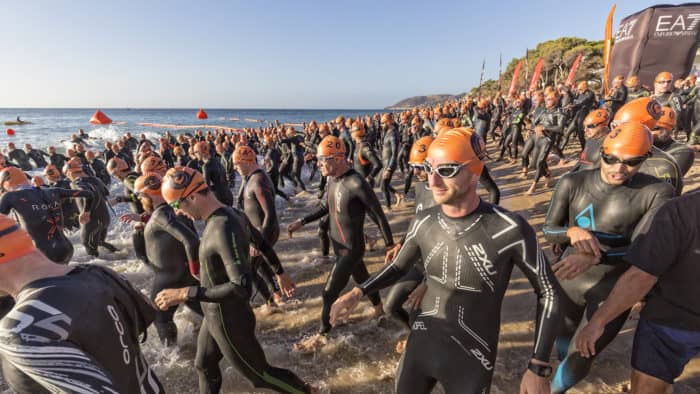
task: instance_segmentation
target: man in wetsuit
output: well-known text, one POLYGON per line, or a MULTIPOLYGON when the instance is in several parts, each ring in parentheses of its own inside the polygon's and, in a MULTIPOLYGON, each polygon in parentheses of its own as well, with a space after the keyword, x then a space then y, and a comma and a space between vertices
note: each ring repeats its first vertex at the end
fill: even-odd
MULTIPOLYGON (((580 324, 586 322, 607 297, 616 281, 628 266, 623 260, 631 242, 646 231, 651 218, 659 207, 672 197, 673 189, 670 185, 656 178, 640 172, 641 164, 648 158, 652 145, 652 137, 648 128, 639 122, 631 121, 616 128, 607 135, 602 144, 600 168, 568 174, 561 178, 553 194, 543 228, 545 238, 553 244, 558 245, 564 250, 563 258, 553 266, 564 292, 561 305, 564 322, 557 339, 556 346, 560 363, 551 388, 554 393, 562 393, 575 385, 587 375, 593 360, 582 357, 571 340, 580 324)), ((605 333, 596 346, 597 354, 614 339, 627 318, 629 310, 605 326, 605 333)))
POLYGON ((366 131, 364 125, 360 122, 355 122, 352 126, 351 130, 352 130, 351 136, 355 141, 357 147, 357 151, 354 156, 354 169, 364 177, 371 186, 374 186, 376 177, 380 172, 382 168, 382 165, 380 160, 372 146, 366 140, 366 131))
POLYGON ((225 169, 224 169, 219 160, 212 159, 209 143, 205 141, 201 141, 195 145, 194 150, 197 157, 201 164, 202 172, 210 189, 213 191, 216 198, 224 204, 229 206, 233 205, 233 195, 229 187, 225 169))
MULTIPOLYGON (((535 135, 534 150, 533 156, 537 167, 535 177, 531 186, 526 192, 528 196, 535 192, 538 181, 544 176, 546 179, 545 186, 550 188, 552 181, 552 175, 547 164, 547 160, 551 149, 558 139, 562 132, 564 127, 565 116, 561 110, 557 108, 558 98, 553 91, 545 97, 545 109, 539 113, 532 123, 534 128, 535 135)), ((585 141, 581 141, 582 149, 585 145, 585 141)))
POLYGON ((397 373, 395 388, 397 393, 430 393, 438 381, 448 394, 457 393, 475 394, 489 392, 496 359, 502 302, 514 265, 521 269, 535 290, 538 300, 533 356, 523 377, 520 392, 544 393, 549 391, 548 377, 551 373, 548 360, 559 323, 558 305, 559 289, 556 280, 538 243, 535 232, 522 217, 480 200, 476 192, 477 183, 483 166, 472 146, 469 136, 457 130, 448 130, 437 137, 430 146, 424 166, 436 206, 420 211, 410 225, 405 241, 393 262, 372 277, 337 300, 332 309, 332 323, 351 313, 363 295, 393 284, 417 262, 422 261, 427 279, 427 290, 421 304, 422 313, 415 318, 397 373))
POLYGON ((29 158, 23 150, 17 149, 13 142, 9 142, 7 146, 8 147, 7 154, 7 158, 19 167, 24 171, 29 171, 33 169, 29 161, 29 158))
POLYGON ((278 195, 287 201, 289 201, 289 197, 282 191, 278 188, 280 175, 279 170, 281 158, 279 150, 276 146, 275 138, 271 136, 264 136, 264 142, 267 149, 263 160, 266 173, 267 173, 273 184, 275 194, 278 195))
MULTIPOLYGON (((243 178, 238 197, 237 205, 246 215, 251 224, 257 229, 268 244, 272 247, 277 241, 279 237, 279 223, 274 200, 275 196, 272 182, 265 172, 257 163, 255 152, 249 146, 241 145, 235 149, 233 156, 233 165, 243 178)), ((274 279, 274 274, 264 260, 263 256, 255 249, 251 247, 251 264, 253 275, 254 285, 265 301, 268 306, 282 301, 278 286, 274 279)), ((267 313, 272 311, 269 307, 263 310, 267 313)))
MULTIPOLYGON (((61 202, 61 208, 64 228, 71 230, 79 229, 80 225, 79 220, 80 212, 77 205, 73 199, 63 199, 61 202)), ((44 169, 44 174, 48 182, 48 187, 53 187, 67 189, 71 189, 71 182, 60 173, 56 167, 50 164, 44 169)))
POLYGON ((194 219, 206 221, 199 248, 200 276, 201 286, 194 286, 163 290, 156 297, 157 306, 162 310, 186 301, 200 301, 204 315, 204 319, 198 335, 195 363, 199 377, 200 393, 219 393, 223 381, 218 362, 224 357, 256 387, 270 388, 279 392, 298 394, 311 392, 311 388, 289 370, 274 367, 268 364, 263 350, 255 337, 255 316, 249 304, 251 294, 252 274, 249 253, 251 243, 265 257, 267 262, 273 266, 282 290, 287 296, 292 295, 294 286, 292 280, 284 271, 276 254, 242 212, 222 204, 208 187, 205 179, 199 172, 185 167, 175 167, 166 173, 161 190, 163 196, 170 205, 185 212, 194 219))
POLYGON ((47 152, 49 155, 49 162, 53 165, 60 171, 65 164, 67 160, 66 156, 56 152, 56 148, 54 146, 50 146, 47 148, 47 152))
POLYGON ((47 164, 46 160, 43 158, 51 156, 48 153, 38 149, 34 149, 31 144, 25 144, 24 149, 28 159, 32 160, 37 168, 44 168, 47 164))
POLYGON ((0 322, 0 359, 2 363, 3 379, 16 393, 124 393, 156 394, 165 392, 156 375, 150 368, 140 349, 140 336, 144 335, 153 318, 154 308, 142 295, 116 273, 106 268, 94 265, 63 266, 53 263, 35 248, 29 235, 8 217, 0 214, 0 292, 9 293, 17 303, 0 322))
POLYGON ((625 85, 628 89, 628 93, 626 103, 644 97, 649 97, 651 93, 642 85, 640 80, 638 76, 632 75, 625 80, 625 85))
POLYGON ((78 201, 78 205, 81 212, 85 212, 89 210, 89 219, 86 223, 81 223, 81 240, 88 254, 95 257, 99 257, 98 246, 101 246, 111 252, 114 252, 118 249, 106 241, 106 237, 111 220, 109 209, 107 205, 107 201, 109 194, 109 190, 98 178, 88 175, 84 172, 82 164, 79 159, 74 157, 67 162, 63 169, 63 173, 71 180, 71 188, 75 190, 81 190, 93 192, 93 197, 84 200, 85 202, 78 201))
POLYGON ((651 130, 654 138, 654 146, 671 155, 678 165, 683 176, 687 173, 692 166, 695 158, 695 151, 687 145, 678 142, 673 139, 673 132, 676 126, 676 114, 671 107, 662 107, 663 113, 656 123, 655 127, 651 130))
POLYGON ((111 183, 111 177, 107 170, 104 162, 97 158, 93 151, 87 151, 85 154, 86 161, 92 169, 94 174, 98 178, 108 187, 111 183))
MULTIPOLYGON (((366 213, 378 224, 387 248, 391 248, 394 244, 390 227, 378 200, 371 187, 362 176, 352 169, 345 159, 345 145, 338 137, 327 136, 320 143, 317 152, 317 158, 322 175, 329 177, 327 197, 315 211, 290 224, 288 230, 290 234, 298 230, 304 225, 328 215, 330 226, 330 237, 336 257, 336 261, 326 282, 323 292, 323 306, 319 333, 307 342, 299 343, 298 350, 304 350, 315 343, 331 330, 330 317, 331 306, 352 276, 356 283, 363 283, 369 276, 366 266, 362 259, 365 251, 364 222, 366 213)), ((381 315, 383 311, 378 292, 372 292, 368 294, 375 310, 375 316, 381 315)))
POLYGON ((672 200, 658 210, 647 233, 639 236, 630 247, 624 259, 631 266, 618 280, 607 299, 597 310, 588 323, 576 336, 576 346, 585 358, 597 354, 595 343, 604 333, 605 326, 645 297, 645 302, 635 334, 632 355, 631 393, 665 394, 671 392, 674 380, 680 376, 687 362, 700 352, 700 309, 697 301, 700 297, 698 282, 700 278, 697 261, 700 244, 700 210, 700 193, 693 192, 672 200))
MULTIPOLYGON (((140 173, 131 170, 126 161, 118 157, 113 157, 107 164, 107 170, 111 176, 115 177, 123 183, 123 194, 115 196, 109 201, 110 205, 122 203, 128 203, 130 210, 134 213, 139 215, 144 213, 143 207, 134 190, 134 184, 140 173)), ((143 262, 148 263, 144 238, 144 228, 142 223, 138 223, 134 227, 134 231, 132 234, 132 244, 137 257, 143 262)))
POLYGON ((383 169, 381 183, 381 191, 383 192, 387 209, 391 211, 391 196, 394 195, 396 199, 396 206, 399 206, 402 200, 401 194, 390 185, 394 171, 396 170, 400 136, 398 130, 398 128, 391 113, 384 113, 381 118, 381 122, 383 129, 383 133, 381 145, 382 147, 382 157, 383 169))
POLYGON ((681 98, 673 92, 673 87, 674 77, 670 72, 664 71, 656 75, 654 82, 654 92, 651 96, 662 106, 667 106, 672 108, 675 112, 677 117, 680 113, 682 108, 681 98))
POLYGON ((585 146, 585 140, 583 126, 583 121, 585 117, 591 110, 595 102, 595 94, 589 89, 586 81, 581 81, 577 87, 578 93, 570 108, 574 113, 573 119, 570 122, 560 146, 559 147, 562 152, 568 143, 572 133, 576 134, 582 150, 585 146))
MULTIPOLYGON (((31 186, 27 177, 20 169, 12 167, 0 170, 0 213, 7 215, 12 211, 16 212, 23 228, 29 233, 38 249, 52 261, 61 264, 68 264, 73 255, 74 250, 72 243, 68 240, 63 232, 63 218, 61 200, 83 198, 89 201, 93 198, 93 193, 87 191, 58 188, 36 188, 31 186)), ((80 222, 88 222, 90 215, 90 207, 86 207, 80 216, 80 222)))
POLYGON ((627 88, 623 85, 624 80, 624 76, 618 75, 613 79, 612 86, 610 93, 605 97, 605 107, 609 112, 612 118, 619 108, 627 102, 627 88))
POLYGON ((597 109, 590 112, 584 119, 583 126, 585 131, 586 143, 577 163, 569 172, 574 172, 591 169, 599 167, 600 155, 600 148, 604 139, 609 132, 610 114, 604 109, 597 109))
MULTIPOLYGON (((167 204, 161 194, 162 179, 160 175, 152 172, 147 172, 135 180, 134 190, 146 212, 144 215, 133 214, 121 216, 123 220, 145 221, 144 235, 146 252, 149 264, 155 270, 150 296, 153 301, 162 289, 200 285, 196 277, 199 273, 198 251, 199 241, 193 222, 183 215, 177 215, 171 206, 167 204)), ((158 311, 155 316, 155 325, 161 342, 166 346, 176 345, 177 339, 177 327, 173 321, 173 317, 177 309, 176 305, 164 311, 158 311)), ((197 314, 202 314, 201 306, 195 301, 186 301, 186 305, 197 314)))

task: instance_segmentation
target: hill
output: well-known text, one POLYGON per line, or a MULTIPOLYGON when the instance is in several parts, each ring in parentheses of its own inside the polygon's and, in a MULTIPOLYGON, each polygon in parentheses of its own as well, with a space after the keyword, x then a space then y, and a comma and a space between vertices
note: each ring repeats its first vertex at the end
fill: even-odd
POLYGON ((437 104, 454 98, 457 96, 446 94, 437 94, 439 95, 421 96, 416 96, 404 99, 391 106, 385 109, 392 110, 399 110, 408 109, 416 107, 428 106, 437 104))

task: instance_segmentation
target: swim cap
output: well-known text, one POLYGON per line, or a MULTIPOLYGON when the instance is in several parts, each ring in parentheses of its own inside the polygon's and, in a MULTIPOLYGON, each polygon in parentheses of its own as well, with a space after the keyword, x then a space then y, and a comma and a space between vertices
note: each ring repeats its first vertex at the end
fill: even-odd
POLYGON ((457 127, 459 127, 459 120, 454 118, 442 118, 437 121, 435 128, 435 133, 439 134, 444 131, 457 127))
POLYGON ((635 121, 644 124, 647 128, 652 129, 655 127, 656 123, 663 113, 661 105, 654 99, 650 97, 642 97, 629 102, 622 106, 616 113, 612 124, 616 127, 628 122, 635 121))
POLYGON ((196 143, 193 148, 195 153, 200 153, 204 155, 208 155, 209 153, 209 143, 205 141, 201 141, 201 142, 196 143))
POLYGON ((474 128, 464 127, 459 127, 454 129, 456 131, 464 134, 470 141, 471 147, 479 159, 483 161, 486 157, 485 143, 478 133, 475 133, 474 128))
POLYGON ((671 107, 666 106, 662 108, 662 115, 658 120, 656 124, 656 128, 660 128, 668 130, 673 130, 676 124, 676 115, 674 111, 671 107))
POLYGON ((112 157, 107 164, 107 170, 110 175, 114 175, 118 172, 126 171, 129 170, 129 167, 125 161, 120 158, 116 157, 112 157))
POLYGON ((434 138, 430 136, 425 136, 415 141, 411 148, 409 159, 409 164, 420 165, 424 162, 427 155, 428 149, 431 144, 434 140, 434 138))
POLYGON ((337 137, 330 135, 323 138, 319 144, 317 150, 317 156, 320 157, 331 156, 344 155, 346 152, 346 148, 344 142, 337 137))
POLYGON ((385 113, 381 115, 381 118, 380 123, 383 124, 388 123, 392 123, 394 119, 392 113, 385 113))
POLYGON ((617 156, 626 155, 637 157, 647 155, 651 149, 653 140, 650 130, 640 122, 629 122, 617 127, 608 134, 604 140, 602 146, 602 153, 609 154, 617 156))
POLYGON ((50 164, 45 167, 43 174, 47 177, 48 181, 55 181, 61 178, 61 174, 58 170, 53 164, 50 164))
POLYGON ((165 200, 169 203, 185 198, 194 193, 207 189, 207 185, 201 173, 191 168, 187 167, 178 166, 169 170, 162 179, 161 193, 165 200))
POLYGON ((326 123, 322 123, 319 127, 319 132, 326 132, 326 133, 330 132, 330 128, 328 124, 326 123))
POLYGON ((151 172, 154 172, 160 175, 164 175, 167 169, 166 165, 162 159, 156 156, 150 156, 143 161, 140 167, 142 175, 143 174, 151 172))
POLYGON ((339 115, 335 120, 335 122, 340 124, 344 124, 345 120, 345 118, 341 115, 339 115))
POLYGON ((609 119, 610 115, 605 109, 597 109, 590 112, 585 118, 583 123, 584 127, 588 125, 595 125, 597 126, 603 124, 607 125, 609 123, 609 119))
POLYGON ((6 215, 0 214, 0 264, 10 262, 15 259, 26 255, 36 250, 33 241, 27 232, 20 227, 18 223, 6 215))
POLYGON ((582 81, 578 84, 577 88, 578 90, 583 91, 587 90, 588 89, 588 85, 587 81, 582 81))
POLYGON ((90 161, 94 160, 95 158, 95 153, 92 151, 87 151, 85 154, 86 159, 90 161))
POLYGON ((420 117, 416 116, 412 118, 411 125, 416 126, 422 126, 423 122, 420 117))
POLYGON ((255 152, 249 146, 245 145, 239 145, 235 150, 232 156, 232 160, 234 164, 239 163, 257 163, 257 158, 255 152))
POLYGON ((32 177, 32 186, 37 187, 44 186, 45 184, 44 179, 40 176, 37 175, 32 177))
POLYGON ((162 177, 158 173, 154 172, 147 172, 137 178, 134 183, 134 192, 138 194, 143 194, 160 196, 161 194, 162 177))
POLYGON ((30 184, 26 174, 20 169, 16 167, 8 167, 1 170, 0 173, 0 188, 4 191, 8 191, 20 186, 26 185, 30 184))
POLYGON ((481 149, 477 134, 472 132, 470 137, 468 134, 457 129, 452 129, 444 132, 433 141, 428 149, 427 158, 443 162, 465 164, 465 167, 472 173, 479 176, 483 169, 484 165, 475 150, 475 144, 477 151, 481 149))
POLYGON ((660 81, 664 81, 668 80, 673 81, 674 77, 673 76, 670 72, 664 71, 659 73, 658 73, 655 78, 654 82, 657 83, 660 81))
POLYGON ((629 77, 628 77, 626 81, 625 82, 625 86, 629 88, 634 88, 639 86, 640 85, 640 81, 638 77, 639 76, 633 75, 629 77))
POLYGON ((182 147, 180 146, 175 146, 173 149, 173 154, 177 156, 183 155, 184 153, 184 151, 182 147))
POLYGON ((363 123, 361 122, 356 122, 352 125, 351 130, 351 137, 355 140, 359 140, 363 138, 366 134, 366 131, 363 123))

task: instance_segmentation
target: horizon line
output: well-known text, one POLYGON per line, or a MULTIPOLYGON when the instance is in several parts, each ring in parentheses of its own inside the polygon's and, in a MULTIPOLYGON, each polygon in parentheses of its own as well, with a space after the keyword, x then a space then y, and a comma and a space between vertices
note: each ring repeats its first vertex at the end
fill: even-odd
POLYGON ((11 110, 34 109, 60 109, 93 110, 167 110, 195 110, 204 109, 205 111, 212 110, 271 110, 304 111, 331 111, 335 110, 370 111, 385 110, 389 107, 377 108, 316 108, 312 107, 308 108, 268 108, 260 107, 226 108, 189 107, 32 107, 26 106, 28 107, 0 107, 0 110, 11 110))

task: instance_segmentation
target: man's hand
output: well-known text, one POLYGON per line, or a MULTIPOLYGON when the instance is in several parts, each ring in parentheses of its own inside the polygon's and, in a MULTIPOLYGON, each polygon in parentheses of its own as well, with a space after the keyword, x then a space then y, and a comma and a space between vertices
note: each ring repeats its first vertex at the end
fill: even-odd
POLYGON ((159 292, 155 298, 155 302, 158 308, 164 311, 168 309, 173 306, 178 305, 186 301, 187 297, 188 287, 182 287, 184 288, 170 289, 165 289, 159 292))
POLYGON ((520 394, 550 394, 550 383, 548 379, 537 375, 533 372, 528 369, 525 372, 521 381, 520 390, 520 394))
POLYGON ((386 251, 384 262, 386 264, 387 264, 391 263, 398 253, 401 247, 401 243, 398 243, 386 251))
POLYGON ((350 291, 337 299, 331 307, 330 318, 330 322, 332 326, 335 326, 337 321, 346 320, 350 314, 357 306, 363 294, 359 287, 355 287, 350 291))
POLYGON ((289 224, 288 228, 288 232, 289 238, 292 238, 293 233, 298 230, 302 228, 304 224, 302 223, 301 219, 297 219, 297 220, 289 224))
POLYGON ((596 355, 595 344, 602 335, 604 331, 604 324, 600 324, 594 317, 578 334, 575 339, 576 348, 585 359, 596 355))
POLYGON ((594 237, 592 233, 579 227, 576 226, 568 228, 566 235, 569 237, 571 246, 575 247, 579 252, 593 255, 597 257, 601 257, 600 243, 597 238, 594 237))
POLYGON ((79 215, 79 223, 83 225, 87 224, 89 222, 90 218, 91 217, 89 212, 85 212, 79 215))
POLYGON ((385 170, 382 175, 382 178, 385 180, 387 180, 391 178, 391 172, 387 170, 385 170))
POLYGON ((575 278, 579 275, 586 272, 591 267, 599 262, 599 258, 589 254, 572 254, 561 260, 552 266, 552 269, 559 280, 570 280, 575 278))
POLYGON ((251 245, 249 248, 249 254, 251 258, 254 257, 256 257, 260 255, 259 251, 254 247, 251 245))
POLYGON ((423 298, 427 290, 427 286, 426 286, 425 282, 421 282, 409 295, 407 299, 407 304, 411 310, 416 310, 420 308, 423 298))
POLYGON ((295 283, 291 277, 285 272, 276 276, 281 291, 286 297, 290 298, 294 296, 295 288, 295 283))
POLYGON ((137 222, 141 221, 141 215, 134 213, 126 213, 128 214, 124 214, 120 217, 120 221, 126 223, 132 222, 137 222))

